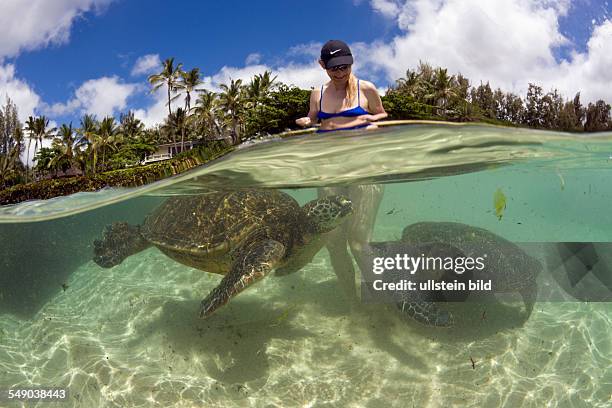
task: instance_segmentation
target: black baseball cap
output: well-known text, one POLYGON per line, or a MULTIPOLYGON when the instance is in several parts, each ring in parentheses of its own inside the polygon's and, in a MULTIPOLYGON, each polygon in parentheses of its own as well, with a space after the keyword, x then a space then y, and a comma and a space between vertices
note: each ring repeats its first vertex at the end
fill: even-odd
POLYGON ((327 69, 342 65, 349 65, 353 64, 353 59, 351 51, 347 44, 339 40, 330 40, 324 44, 321 50, 321 59, 327 69))

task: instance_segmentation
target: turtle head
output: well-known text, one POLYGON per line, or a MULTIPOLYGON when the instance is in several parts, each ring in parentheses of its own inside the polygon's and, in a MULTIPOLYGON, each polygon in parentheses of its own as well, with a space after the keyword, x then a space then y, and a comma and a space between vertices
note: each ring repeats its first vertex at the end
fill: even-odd
POLYGON ((142 235, 140 231, 140 226, 134 226, 124 222, 116 222, 104 229, 103 239, 94 241, 94 262, 104 268, 110 268, 121 263, 124 259, 145 249, 151 245, 142 235))
POLYGON ((306 213, 308 218, 312 220, 318 232, 324 233, 332 230, 341 224, 348 215, 352 214, 353 210, 352 202, 346 197, 337 195, 339 196, 329 196, 313 200, 304 205, 303 209, 306 213))

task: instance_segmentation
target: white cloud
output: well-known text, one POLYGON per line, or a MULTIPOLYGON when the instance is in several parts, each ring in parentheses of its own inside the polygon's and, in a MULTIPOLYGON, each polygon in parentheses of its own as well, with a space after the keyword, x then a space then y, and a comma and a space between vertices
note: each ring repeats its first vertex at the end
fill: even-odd
MULTIPOLYGON (((133 110, 134 116, 142 121, 148 128, 162 123, 168 114, 168 108, 166 104, 167 100, 167 94, 165 89, 161 88, 153 93, 154 101, 149 107, 133 110)), ((178 100, 172 104, 173 111, 178 105, 176 103, 182 104, 184 102, 178 100)))
POLYGON ((464 0, 432 1, 419 0, 406 3, 397 18, 398 25, 408 33, 397 37, 389 44, 376 49, 385 59, 372 59, 372 63, 384 64, 391 80, 404 75, 407 68, 416 66, 420 60, 426 60, 435 65, 448 66, 451 70, 462 71, 476 81, 498 77, 511 79, 518 72, 555 65, 552 48, 566 42, 558 30, 557 14, 550 8, 537 8, 525 1, 505 0, 482 2, 474 0, 464 0))
POLYGON ((259 64, 259 63, 261 60, 261 54, 257 53, 252 53, 248 55, 245 60, 245 65, 259 64))
POLYGON ((310 57, 314 60, 318 60, 320 56, 320 53, 323 43, 319 42, 311 42, 309 43, 296 45, 290 48, 287 53, 288 56, 305 56, 310 57))
POLYGON ((397 17, 397 16, 400 11, 400 7, 401 3, 397 0, 372 0, 371 5, 372 9, 377 12, 388 18, 393 18, 397 17))
POLYGON ((11 64, 0 65, 0 104, 4 105, 7 96, 16 104, 18 108, 19 119, 23 122, 31 115, 34 115, 34 111, 40 102, 40 96, 24 81, 15 77, 15 67, 11 64))
MULTIPOLYGON (((8 96, 17 106, 19 119, 25 127, 25 122, 29 116, 35 116, 35 111, 39 106, 41 102, 41 98, 24 80, 20 79, 15 76, 15 67, 12 64, 0 65, 0 105, 4 105, 8 96)), ((29 158, 27 150, 28 143, 26 138, 26 148, 21 156, 22 162, 26 163, 26 160, 31 166, 34 153, 35 144, 31 143, 29 151, 29 158)), ((43 141, 43 147, 49 147, 53 141, 49 139, 43 141)), ((51 120, 49 128, 57 127, 57 124, 51 120)))
POLYGON ((299 64, 289 63, 288 65, 274 68, 269 66, 260 64, 247 66, 241 68, 224 66, 221 70, 211 77, 205 77, 204 87, 217 92, 221 83, 229 84, 230 80, 242 79, 244 85, 247 83, 257 74, 262 74, 267 70, 272 72, 272 76, 277 76, 277 80, 284 83, 297 86, 306 89, 326 81, 328 78, 325 73, 315 61, 310 64, 299 64))
POLYGON ((567 97, 572 97, 577 90, 582 90, 583 100, 601 98, 612 100, 612 88, 601 84, 610 82, 610 58, 612 43, 609 19, 595 28, 586 53, 574 52, 570 61, 557 62, 553 53, 559 47, 570 47, 570 42, 560 33, 559 20, 570 12, 570 0, 494 0, 484 2, 479 0, 411 0, 402 2, 387 0, 370 0, 371 7, 389 18, 393 18, 402 33, 388 43, 378 43, 353 45, 357 59, 366 73, 378 71, 384 72, 389 83, 403 76, 408 68, 414 69, 421 60, 429 62, 433 65, 447 67, 450 72, 461 72, 477 84, 481 81, 490 81, 493 86, 522 94, 526 92, 528 81, 543 85, 546 90, 556 87, 567 97))
POLYGON ((612 87, 608 86, 612 83, 612 21, 608 20, 596 27, 587 45, 587 53, 575 53, 571 61, 563 61, 556 69, 551 71, 551 77, 542 81, 563 91, 572 97, 576 92, 581 91, 581 97, 583 101, 594 101, 598 99, 605 99, 608 103, 612 102, 612 87))
POLYGON ((52 44, 63 44, 69 40, 71 27, 75 19, 90 11, 99 11, 114 0, 30 0, 26 2, 22 0, 2 0, 0 18, 0 58, 14 56, 25 50, 32 50, 52 44))
POLYGON ((274 75, 278 75, 278 80, 284 83, 294 85, 304 89, 309 89, 312 87, 316 87, 324 83, 330 79, 316 61, 312 63, 304 65, 291 64, 287 66, 277 68, 273 73, 274 75))
POLYGON ((159 70, 162 64, 160 59, 159 54, 148 54, 138 58, 131 72, 132 77, 133 76, 151 74, 159 70))
POLYGON ((50 115, 64 115, 77 112, 94 114, 99 117, 103 117, 124 110, 127 106, 127 99, 140 89, 139 85, 127 83, 122 83, 116 75, 112 77, 103 77, 86 81, 75 91, 74 97, 65 103, 57 103, 50 106, 43 104, 43 110, 50 115))
MULTIPOLYGON (((163 123, 168 115, 167 95, 167 91, 165 87, 162 87, 153 93, 153 102, 148 107, 139 109, 133 110, 135 117, 139 119, 148 127, 163 123)), ((175 112, 178 107, 185 108, 185 94, 181 94, 178 98, 174 99, 171 103, 172 112, 175 112)), ((204 83, 198 88, 202 88, 212 90, 213 88, 210 82, 210 77, 204 79, 204 83)), ((197 94, 192 94, 191 106, 193 107, 197 98, 197 94)), ((218 87, 214 89, 218 91, 218 87)))
POLYGON ((217 92, 220 90, 219 85, 222 84, 229 84, 232 79, 235 80, 241 79, 245 83, 249 82, 254 75, 262 73, 270 69, 267 65, 250 65, 240 68, 223 66, 214 76, 204 78, 204 87, 210 90, 217 92))

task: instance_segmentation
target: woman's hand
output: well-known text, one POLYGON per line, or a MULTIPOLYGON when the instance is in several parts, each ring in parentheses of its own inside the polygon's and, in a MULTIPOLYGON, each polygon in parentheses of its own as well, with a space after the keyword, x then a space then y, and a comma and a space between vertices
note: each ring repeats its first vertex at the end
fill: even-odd
POLYGON ((296 119, 296 124, 303 127, 311 126, 312 124, 310 117, 301 117, 303 118, 296 119))
POLYGON ((361 120, 365 122, 373 122, 379 119, 376 115, 367 114, 365 115, 361 115, 356 118, 360 120, 361 120))

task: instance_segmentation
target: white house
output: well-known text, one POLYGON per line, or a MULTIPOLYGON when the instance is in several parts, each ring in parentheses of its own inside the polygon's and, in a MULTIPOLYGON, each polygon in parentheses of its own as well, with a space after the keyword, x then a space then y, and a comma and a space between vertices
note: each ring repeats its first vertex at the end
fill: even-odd
MULTIPOLYGON (((181 152, 181 142, 172 143, 162 144, 157 146, 157 151, 151 154, 146 156, 142 164, 146 164, 159 161, 170 159, 181 152)), ((201 144, 201 141, 185 141, 183 143, 185 151, 193 149, 197 145, 201 144)))
MULTIPOLYGON (((157 146, 157 151, 151 154, 146 156, 142 163, 145 164, 170 159, 181 152, 181 142, 172 143, 162 144, 157 146)), ((214 141, 224 141, 228 144, 231 144, 231 137, 227 136, 216 136, 218 137, 208 138, 204 140, 188 141, 184 141, 184 151, 190 150, 199 145, 214 141)))

